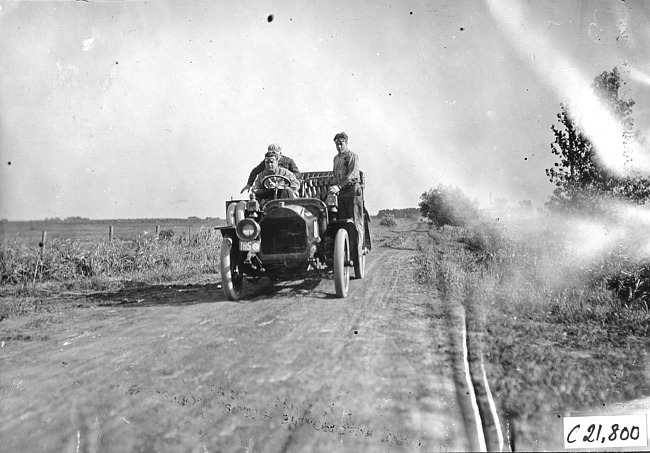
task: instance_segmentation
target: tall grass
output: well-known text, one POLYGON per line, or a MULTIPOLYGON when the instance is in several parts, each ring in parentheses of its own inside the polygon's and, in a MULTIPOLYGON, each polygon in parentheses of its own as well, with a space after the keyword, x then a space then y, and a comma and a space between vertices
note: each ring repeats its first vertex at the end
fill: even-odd
POLYGON ((429 245, 422 252, 420 275, 422 280, 437 287, 446 299, 460 301, 465 307, 472 342, 485 354, 489 375, 503 412, 525 418, 602 404, 606 401, 629 399, 650 394, 650 384, 646 379, 644 365, 645 351, 650 345, 650 316, 648 309, 650 264, 634 251, 640 248, 631 231, 604 244, 590 244, 575 224, 551 222, 522 224, 508 227, 493 223, 484 223, 461 229, 431 229, 429 245))
POLYGON ((141 238, 130 240, 122 240, 85 242, 69 239, 55 239, 45 244, 43 249, 17 244, 0 246, 0 285, 26 288, 41 283, 61 282, 71 287, 84 287, 90 289, 101 289, 111 280, 120 279, 153 282, 171 279, 181 279, 197 274, 207 274, 219 272, 219 250, 221 242, 220 234, 213 229, 199 231, 189 239, 184 237, 176 238, 171 235, 161 235, 161 239, 153 238, 141 238))

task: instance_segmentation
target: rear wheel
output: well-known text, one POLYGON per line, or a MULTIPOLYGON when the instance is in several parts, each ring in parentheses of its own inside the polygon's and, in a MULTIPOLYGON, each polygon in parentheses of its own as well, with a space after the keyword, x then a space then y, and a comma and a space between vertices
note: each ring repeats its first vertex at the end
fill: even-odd
POLYGON ((220 264, 221 268, 222 286, 224 293, 228 300, 235 301, 239 299, 243 286, 243 277, 237 264, 239 251, 237 249, 233 249, 233 241, 231 237, 224 237, 221 247, 220 264))
POLYGON ((336 294, 339 297, 343 298, 347 297, 349 284, 350 273, 350 269, 347 265, 350 259, 350 251, 348 234, 345 229, 341 228, 336 232, 334 247, 334 279, 336 294))

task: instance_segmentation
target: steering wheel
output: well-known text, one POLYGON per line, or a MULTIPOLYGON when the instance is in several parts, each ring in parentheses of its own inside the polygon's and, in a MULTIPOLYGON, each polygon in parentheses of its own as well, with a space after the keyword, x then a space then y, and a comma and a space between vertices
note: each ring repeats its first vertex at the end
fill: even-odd
POLYGON ((282 189, 287 188, 291 186, 291 182, 289 178, 285 176, 281 175, 268 175, 262 179, 261 184, 265 189, 271 190, 275 190, 275 199, 277 199, 278 189, 282 189))

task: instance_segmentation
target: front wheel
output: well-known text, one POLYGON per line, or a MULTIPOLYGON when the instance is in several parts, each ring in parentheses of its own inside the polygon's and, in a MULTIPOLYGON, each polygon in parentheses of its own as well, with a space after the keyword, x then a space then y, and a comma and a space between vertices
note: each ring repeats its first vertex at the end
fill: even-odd
POLYGON ((350 273, 350 269, 347 265, 350 259, 350 251, 348 234, 345 229, 341 228, 336 232, 334 247, 334 279, 336 295, 339 297, 343 298, 347 297, 349 284, 350 273))
POLYGON ((239 299, 243 286, 243 278, 237 264, 238 250, 233 248, 233 240, 229 237, 224 237, 221 247, 220 262, 222 282, 222 288, 228 300, 235 301, 239 299))

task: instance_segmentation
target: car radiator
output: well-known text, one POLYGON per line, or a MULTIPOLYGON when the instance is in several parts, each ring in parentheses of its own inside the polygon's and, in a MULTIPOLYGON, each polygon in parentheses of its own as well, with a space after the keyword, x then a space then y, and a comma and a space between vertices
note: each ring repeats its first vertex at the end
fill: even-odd
POLYGON ((264 218, 261 224, 261 240, 262 254, 267 255, 295 253, 299 253, 304 252, 307 246, 307 231, 304 219, 292 210, 280 208, 275 210, 264 218))

